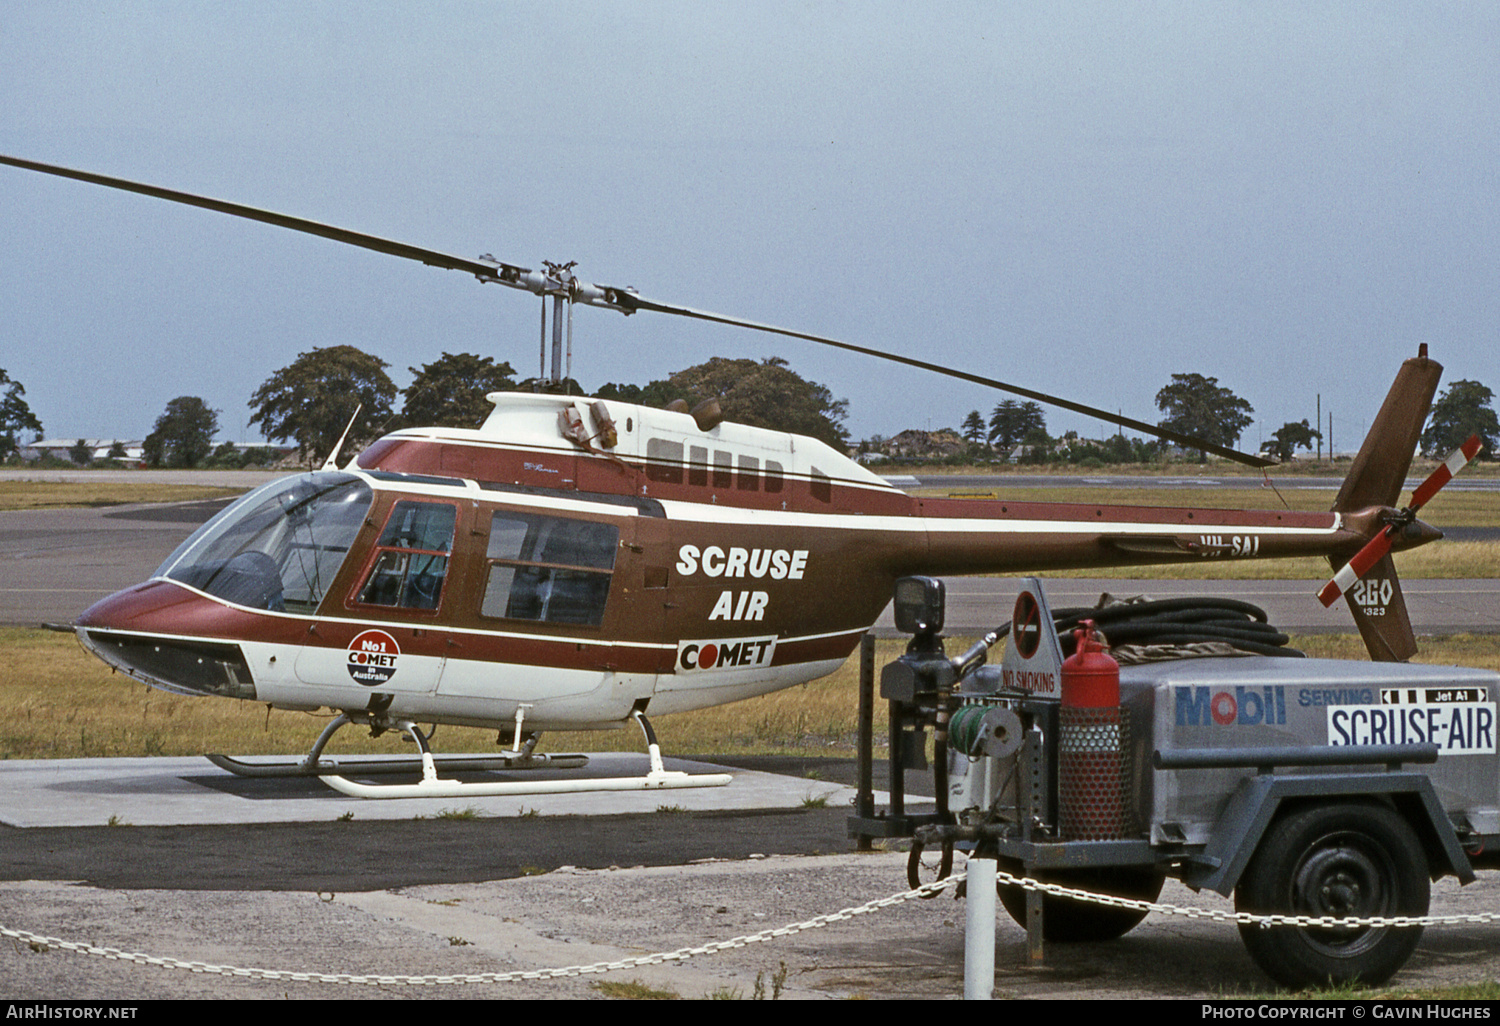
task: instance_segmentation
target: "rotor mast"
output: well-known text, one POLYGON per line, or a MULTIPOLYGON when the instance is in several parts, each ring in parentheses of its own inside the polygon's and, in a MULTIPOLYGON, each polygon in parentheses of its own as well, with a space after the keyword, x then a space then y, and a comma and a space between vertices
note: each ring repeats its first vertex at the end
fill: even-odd
POLYGON ((553 390, 566 390, 568 381, 571 377, 572 347, 572 309, 576 291, 581 284, 572 271, 577 261, 559 264, 543 260, 546 271, 545 278, 549 285, 542 293, 541 335, 538 382, 539 387, 543 380, 553 390), (552 299, 553 313, 551 374, 547 376, 546 329, 548 296, 552 299), (564 318, 566 322, 566 369, 562 362, 564 342, 564 318))

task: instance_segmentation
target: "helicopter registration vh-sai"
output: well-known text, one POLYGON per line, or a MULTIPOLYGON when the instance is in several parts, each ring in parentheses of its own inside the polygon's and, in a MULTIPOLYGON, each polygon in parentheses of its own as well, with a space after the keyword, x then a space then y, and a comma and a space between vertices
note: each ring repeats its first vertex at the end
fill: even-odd
MULTIPOLYGON (((1390 552, 1442 537, 1414 514, 1476 448, 1466 445, 1401 511, 1394 508, 1442 369, 1423 349, 1404 363, 1330 514, 919 498, 907 494, 818 440, 724 421, 712 400, 690 413, 566 395, 493 393, 493 410, 479 429, 411 428, 381 437, 346 465, 280 479, 243 496, 190 536, 148 580, 85 610, 73 626, 82 645, 112 666, 165 691, 251 700, 279 708, 337 713, 304 760, 278 766, 214 756, 219 765, 250 775, 316 774, 347 793, 373 797, 714 786, 730 778, 665 771, 647 716, 721 705, 810 681, 840 667, 884 609, 898 578, 1317 555, 1343 566, 1334 595, 1359 578, 1382 581, 1382 603, 1350 603, 1373 658, 1408 659, 1415 647, 1390 552), (439 777, 419 723, 491 727, 513 747, 484 766, 577 766, 582 756, 546 756, 533 749, 544 731, 619 728, 635 721, 646 734, 652 770, 641 778, 464 783, 439 777), (324 760, 320 753, 332 733, 348 722, 408 733, 421 751, 421 784, 359 784, 345 777, 412 765, 324 760)), ((558 380, 562 302, 683 315, 808 339, 1003 388, 1183 442, 1168 431, 973 375, 800 333, 642 299, 632 291, 585 284, 557 266, 543 274, 491 260, 469 261, 254 209, 4 156, 3 163, 215 209, 454 269, 554 298, 553 378, 558 380)))

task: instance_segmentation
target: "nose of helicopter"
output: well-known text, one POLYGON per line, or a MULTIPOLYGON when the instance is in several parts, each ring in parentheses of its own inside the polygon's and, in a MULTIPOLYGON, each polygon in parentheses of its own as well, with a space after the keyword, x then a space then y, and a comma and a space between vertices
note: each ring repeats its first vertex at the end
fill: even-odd
POLYGON ((241 649, 227 623, 234 611, 185 588, 164 580, 152 580, 115 593, 89 607, 74 622, 75 633, 83 647, 114 668, 159 689, 179 694, 208 695, 255 699, 254 682, 241 649))

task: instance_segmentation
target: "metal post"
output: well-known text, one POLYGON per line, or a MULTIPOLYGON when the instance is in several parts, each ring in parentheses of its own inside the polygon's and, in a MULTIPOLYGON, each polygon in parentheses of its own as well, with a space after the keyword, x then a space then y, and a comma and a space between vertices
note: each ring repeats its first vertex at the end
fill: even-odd
POLYGON ((905 816, 904 799, 904 782, 905 762, 903 756, 905 717, 902 703, 895 699, 888 700, 889 774, 888 790, 890 818, 898 820, 905 816))
POLYGON ((533 391, 539 391, 542 383, 546 377, 547 319, 547 301, 545 295, 541 299, 540 333, 539 350, 539 367, 536 384, 533 391))
POLYGON ((993 995, 997 896, 996 879, 996 860, 986 857, 971 857, 966 864, 967 875, 965 897, 966 909, 965 965, 964 998, 968 1000, 990 1000, 993 995))
POLYGON ((1045 962, 1044 925, 1044 894, 1036 889, 1028 889, 1024 892, 1026 896, 1027 962, 1033 968, 1041 968, 1045 962))
MULTIPOLYGON (((874 817, 873 778, 873 726, 875 643, 874 636, 867 632, 862 638, 860 648, 859 691, 857 735, 858 739, 857 758, 858 777, 855 816, 866 821, 874 817)), ((869 851, 873 849, 872 838, 867 834, 860 833, 857 843, 857 851, 869 851)))
POLYGON ((554 300, 552 333, 553 337, 552 358, 551 365, 552 369, 551 382, 555 385, 562 381, 562 358, 564 319, 564 306, 567 299, 562 295, 555 295, 554 300))

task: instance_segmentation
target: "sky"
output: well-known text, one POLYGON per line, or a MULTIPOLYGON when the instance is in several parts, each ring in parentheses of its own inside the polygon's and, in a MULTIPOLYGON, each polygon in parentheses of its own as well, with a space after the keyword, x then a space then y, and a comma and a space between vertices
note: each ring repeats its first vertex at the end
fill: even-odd
MULTIPOLYGON (((0 5, 0 152, 262 207, 464 257, 488 253, 513 264, 577 260, 580 277, 672 302, 885 348, 1155 422, 1154 396, 1178 372, 1213 376, 1256 409, 1240 446, 1252 450, 1285 422, 1332 415, 1337 448, 1354 448, 1401 363, 1425 341, 1446 375, 1500 387, 1500 6, 1472 2, 1244 3, 617 2, 16 2, 0 5)), ((52 437, 145 437, 171 398, 198 395, 219 412, 223 440, 256 442, 248 398, 275 371, 315 347, 352 344, 387 361, 398 388, 444 352, 476 352, 536 373, 540 299, 441 269, 192 208, 0 166, 0 361, 52 437)), ((1005 394, 805 343, 677 318, 579 307, 574 316, 574 376, 590 389, 609 381, 645 383, 712 357, 780 358, 847 401, 853 437, 958 425, 972 408, 988 415, 1005 394)), ((1048 429, 1113 434, 1098 421, 1048 409, 1048 429)))

